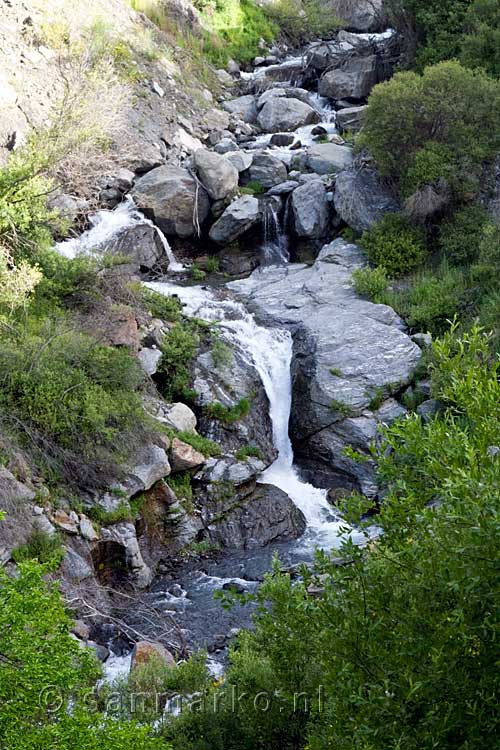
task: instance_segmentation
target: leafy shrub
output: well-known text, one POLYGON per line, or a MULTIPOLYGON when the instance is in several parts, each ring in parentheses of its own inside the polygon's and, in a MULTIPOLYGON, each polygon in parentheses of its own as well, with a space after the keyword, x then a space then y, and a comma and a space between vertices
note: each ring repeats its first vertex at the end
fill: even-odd
POLYGON ((358 295, 365 297, 376 303, 382 303, 385 298, 385 294, 387 290, 389 282, 385 268, 381 266, 374 268, 368 267, 357 269, 352 274, 355 290, 358 295))
POLYGON ((388 293, 387 303, 394 307, 412 330, 429 332, 437 336, 448 329, 450 323, 460 311, 464 297, 467 283, 466 278, 460 269, 452 268, 444 263, 434 272, 424 272, 411 279, 409 288, 398 292, 388 293))
POLYGON ((321 0, 272 0, 264 5, 265 12, 277 25, 285 37, 294 45, 298 45, 312 38, 328 36, 340 27, 340 22, 330 9, 326 10, 321 0))
POLYGON ((186 392, 190 381, 189 365, 196 354, 199 344, 199 337, 193 325, 183 322, 177 322, 166 335, 161 346, 162 357, 159 364, 158 371, 162 376, 163 382, 163 392, 166 400, 173 400, 186 392))
POLYGON ((240 447, 235 455, 238 461, 243 461, 250 457, 258 458, 258 459, 262 458, 262 453, 260 449, 256 446, 250 445, 240 447))
POLYGON ((18 563, 30 560, 36 560, 41 563, 52 563, 56 566, 62 561, 65 551, 60 538, 57 534, 49 534, 41 530, 35 530, 30 535, 26 543, 13 550, 12 555, 13 560, 18 563))
POLYGON ((26 306, 42 275, 39 269, 22 260, 16 265, 9 252, 0 245, 0 318, 3 312, 8 316, 18 309, 26 306))
POLYGON ((218 331, 212 333, 211 353, 214 364, 217 368, 222 368, 230 366, 233 360, 233 352, 227 343, 223 341, 218 331))
POLYGON ((0 350, 0 375, 3 385, 0 397, 0 412, 3 420, 25 438, 30 448, 35 450, 53 478, 87 486, 98 485, 120 475, 119 466, 128 455, 131 447, 147 428, 139 392, 144 376, 134 358, 125 350, 101 345, 89 335, 78 333, 63 323, 30 322, 19 338, 16 331, 4 333, 0 350))
POLYGON ((180 301, 177 297, 164 295, 141 286, 141 300, 145 307, 154 317, 165 321, 176 322, 180 320, 182 313, 182 305, 180 301))
POLYGON ((213 441, 196 433, 190 432, 180 432, 177 436, 180 440, 188 444, 206 457, 215 456, 220 456, 222 451, 219 445, 213 441))
MULTIPOLYGON (((398 276, 408 273, 422 264, 427 254, 424 232, 419 228, 411 226, 403 216, 396 214, 387 214, 374 227, 363 234, 359 243, 367 253, 370 260, 378 266, 382 266, 389 275, 398 276)), ((380 286, 382 278, 379 272, 375 282, 380 286)))
POLYGON ((266 193, 266 188, 262 185, 260 181, 256 180, 250 180, 244 187, 240 188, 240 192, 244 194, 255 195, 260 195, 266 193))
POLYGON ((486 211, 479 205, 471 205, 456 212, 451 219, 445 222, 440 226, 439 245, 444 255, 450 262, 460 264, 473 262, 477 257, 481 236, 488 218, 486 211))
POLYGON ((234 405, 230 407, 224 407, 221 403, 217 402, 211 404, 206 407, 206 412, 208 417, 230 424, 232 424, 242 419, 250 413, 251 403, 250 399, 243 397, 234 405))
POLYGON ((187 513, 192 513, 194 509, 193 502, 194 495, 191 481, 192 479, 190 472, 182 472, 168 477, 168 484, 175 494, 177 498, 187 513))
POLYGON ((481 71, 471 71, 453 61, 441 63, 425 69, 422 75, 411 72, 397 73, 393 79, 374 88, 364 118, 364 128, 357 141, 373 154, 382 173, 392 177, 402 184, 409 179, 413 187, 418 187, 423 171, 425 179, 452 180, 454 186, 459 186, 465 179, 466 189, 470 190, 471 182, 475 177, 477 186, 482 162, 494 156, 498 149, 496 125, 500 111, 500 83, 489 78, 481 71), (428 149, 424 163, 418 162, 420 151, 428 149))
POLYGON ((500 8, 497 0, 476 0, 469 6, 465 19, 465 34, 461 40, 461 49, 460 58, 463 64, 470 67, 481 68, 494 77, 500 78, 500 8))

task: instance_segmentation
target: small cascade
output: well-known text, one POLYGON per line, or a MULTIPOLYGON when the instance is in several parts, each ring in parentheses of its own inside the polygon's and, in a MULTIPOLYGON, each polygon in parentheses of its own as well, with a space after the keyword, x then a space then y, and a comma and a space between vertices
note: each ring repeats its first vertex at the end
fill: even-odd
POLYGON ((287 224, 284 217, 283 224, 281 223, 277 205, 275 201, 270 201, 265 204, 264 211, 264 241, 261 249, 262 257, 262 265, 280 265, 288 263, 289 259, 289 238, 286 232, 287 224))
POLYGON ((84 255, 99 255, 106 244, 126 229, 141 224, 146 224, 154 227, 163 244, 169 263, 169 272, 176 273, 184 271, 185 267, 177 261, 166 237, 156 225, 142 214, 131 198, 127 197, 125 201, 121 203, 113 210, 102 210, 97 212, 89 217, 91 228, 79 236, 65 240, 56 244, 55 249, 62 255, 71 259, 84 255))

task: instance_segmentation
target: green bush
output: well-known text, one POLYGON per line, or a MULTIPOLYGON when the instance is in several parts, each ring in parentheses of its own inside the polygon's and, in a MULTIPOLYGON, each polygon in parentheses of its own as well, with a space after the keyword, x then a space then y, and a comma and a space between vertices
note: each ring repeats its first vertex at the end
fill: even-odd
POLYGON ((78 333, 66 322, 29 322, 27 328, 19 334, 16 330, 3 333, 0 351, 0 378, 3 384, 0 396, 0 412, 2 420, 16 430, 30 449, 35 451, 53 479, 90 487, 109 481, 120 474, 120 466, 137 440, 144 436, 146 424, 139 391, 144 377, 135 359, 125 350, 101 345, 89 335, 78 333))
POLYGON ((471 205, 456 212, 451 219, 441 224, 439 232, 439 246, 444 256, 452 263, 460 264, 469 263, 477 259, 481 237, 488 219, 486 211, 480 205, 471 205))
POLYGON ((385 268, 381 266, 377 268, 372 268, 368 267, 357 269, 353 272, 352 276, 355 290, 358 295, 365 297, 378 304, 384 301, 389 282, 385 268))
POLYGON ((497 124, 500 114, 500 83, 489 78, 481 71, 471 71, 453 61, 441 63, 425 69, 422 75, 411 72, 397 73, 392 80, 377 86, 373 89, 364 118, 364 128, 358 139, 359 144, 366 147, 374 156, 382 173, 396 179, 402 186, 420 187, 422 179, 435 181, 439 178, 449 182, 457 189, 464 183, 466 191, 470 191, 474 180, 478 190, 482 163, 494 157, 498 150, 497 124), (425 158, 420 155, 425 148, 425 158))
POLYGON ((182 472, 168 477, 168 484, 187 513, 192 513, 194 509, 193 503, 194 495, 192 485, 192 478, 190 472, 182 472))
POLYGON ((500 79, 500 7, 497 0, 476 0, 469 6, 465 19, 465 34, 461 40, 461 45, 460 59, 464 65, 475 68, 482 68, 490 75, 500 79))
POLYGON ((221 447, 213 441, 196 433, 188 432, 181 432, 176 435, 180 440, 188 444, 206 457, 216 456, 220 456, 222 452, 221 447))
POLYGON ((158 371, 162 375, 163 385, 163 394, 168 401, 185 395, 190 381, 190 373, 189 366, 197 351, 200 341, 194 325, 186 322, 177 322, 170 330, 163 340, 161 347, 162 357, 159 364, 158 371))
MULTIPOLYGON (((411 226, 403 216, 398 214, 387 214, 370 230, 366 231, 362 236, 359 243, 366 252, 370 260, 377 266, 382 266, 390 276, 399 276, 407 273, 419 267, 426 258, 427 252, 424 232, 420 228, 411 226)), ((381 274, 379 273, 376 279, 376 283, 381 284, 381 274)))
POLYGON ((237 403, 230 407, 225 407, 218 402, 210 404, 206 407, 206 412, 209 417, 226 423, 231 424, 241 420, 249 414, 251 407, 251 402, 249 398, 242 397, 237 403))
POLYGON ((177 297, 164 295, 141 286, 140 296, 141 302, 145 307, 154 317, 165 321, 176 322, 180 320, 182 313, 182 305, 180 301, 177 297))
POLYGON ((262 453, 260 449, 256 446, 250 445, 242 446, 235 454, 238 461, 243 461, 250 457, 261 459, 262 457, 262 453))
POLYGON ((341 24, 330 9, 325 9, 323 2, 319 0, 273 0, 264 4, 264 13, 277 24, 282 34, 293 44, 298 45, 312 38, 328 36, 338 29, 341 24))
POLYGON ((64 557, 65 551, 58 534, 49 534, 41 530, 35 529, 30 535, 26 543, 14 549, 12 553, 13 560, 18 563, 30 560, 36 560, 40 563, 52 563, 58 566, 64 557))
POLYGON ((463 303, 467 286, 467 279, 462 270, 450 267, 445 261, 435 272, 424 272, 411 279, 408 288, 398 292, 388 293, 386 303, 394 307, 412 330, 429 332, 435 335, 443 333, 461 310, 463 303))

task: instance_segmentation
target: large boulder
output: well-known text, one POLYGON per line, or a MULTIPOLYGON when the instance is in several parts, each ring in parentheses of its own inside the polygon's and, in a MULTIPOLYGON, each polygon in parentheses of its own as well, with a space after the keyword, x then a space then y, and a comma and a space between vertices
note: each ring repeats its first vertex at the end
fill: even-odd
POLYGON ((208 196, 205 190, 197 184, 196 180, 186 169, 168 166, 161 166, 148 173, 137 181, 131 194, 136 204, 165 234, 176 235, 183 238, 191 237, 197 234, 200 226, 208 216, 210 206, 208 196))
POLYGON ((253 196, 247 195, 232 202, 219 219, 211 228, 209 235, 213 241, 221 245, 229 244, 246 232, 260 221, 261 217, 261 211, 258 199, 253 196))
POLYGON ((226 158, 222 155, 203 149, 198 149, 194 155, 194 166, 201 182, 207 191, 211 199, 215 201, 224 200, 235 193, 238 186, 239 173, 235 166, 226 158))
POLYGON ((327 8, 332 11, 345 27, 361 32, 372 32, 382 30, 386 27, 387 21, 387 15, 384 7, 385 3, 384 0, 327 0, 327 8))
POLYGON ((306 468, 317 486, 331 487, 337 484, 374 495, 377 491, 373 464, 369 460, 369 446, 377 431, 377 417, 369 408, 374 393, 384 392, 387 397, 397 392, 410 381, 421 356, 421 349, 404 333, 404 324, 391 307, 372 303, 357 296, 352 285, 352 272, 366 263, 363 254, 358 247, 339 239, 324 247, 312 267, 263 268, 249 278, 229 285, 233 290, 250 299, 252 307, 264 322, 290 328, 294 331, 295 356, 293 373, 293 394, 290 431, 299 463, 306 468), (352 460, 342 452, 347 445, 364 452, 367 460, 360 463, 352 460))
POLYGON ((147 443, 142 446, 134 457, 133 465, 129 469, 123 487, 128 493, 130 498, 136 494, 150 489, 156 482, 170 474, 171 470, 167 454, 164 449, 152 443, 147 443))
POLYGON ((198 468, 204 464, 205 458, 201 453, 197 451, 190 445, 182 441, 177 438, 173 438, 170 452, 171 458, 172 470, 175 472, 187 471, 198 468))
POLYGON ((155 662, 159 662, 167 666, 175 666, 175 660, 172 654, 168 651, 164 645, 158 642, 154 642, 142 640, 136 643, 132 652, 130 671, 132 672, 139 667, 149 664, 151 661, 155 662))
POLYGON ((335 173, 339 172, 347 168, 352 164, 353 160, 352 150, 348 147, 331 143, 318 144, 310 148, 307 153, 305 159, 306 166, 312 171, 321 175, 335 173))
POLYGON ((325 236, 329 225, 329 205, 325 187, 321 179, 308 182, 295 190, 292 194, 292 206, 294 219, 295 231, 298 236, 308 238, 319 238, 325 236))
POLYGON ((362 99, 368 97, 372 89, 381 79, 378 58, 375 54, 364 57, 353 57, 343 67, 326 72, 320 80, 318 90, 321 96, 337 99, 362 99))
POLYGON ((268 153, 255 153, 251 166, 245 174, 247 182, 251 181, 259 183, 263 187, 268 189, 287 181, 288 173, 285 164, 278 158, 268 153))
POLYGON ((125 578, 129 580, 139 588, 145 588, 152 582, 153 574, 149 566, 145 563, 140 550, 137 538, 135 524, 127 522, 122 522, 101 529, 101 540, 96 543, 92 549, 92 559, 96 573, 103 583, 120 581, 125 578))
POLYGON ((270 98, 263 106, 258 116, 258 123, 264 132, 271 133, 289 131, 293 131, 302 126, 319 122, 321 118, 317 112, 309 105, 297 99, 285 98, 270 98))
POLYGON ((356 231, 360 233, 369 229, 382 218, 385 213, 398 211, 402 208, 388 185, 384 183, 379 175, 374 169, 364 168, 352 168, 337 175, 335 187, 335 194, 334 198, 336 211, 347 224, 356 231))
POLYGON ((222 107, 226 111, 247 123, 252 124, 256 124, 258 113, 255 98, 253 95, 246 95, 233 99, 229 100, 223 103, 222 107))
POLYGON ((336 117, 336 122, 341 133, 347 132, 356 133, 361 129, 363 122, 363 117, 366 110, 366 105, 355 107, 347 107, 338 111, 336 117))
POLYGON ((249 549, 263 547, 269 544, 297 538, 301 536, 305 530, 306 524, 304 516, 286 493, 274 486, 262 484, 258 485, 248 499, 230 509, 219 518, 213 520, 209 527, 208 532, 210 540, 224 548, 249 549))

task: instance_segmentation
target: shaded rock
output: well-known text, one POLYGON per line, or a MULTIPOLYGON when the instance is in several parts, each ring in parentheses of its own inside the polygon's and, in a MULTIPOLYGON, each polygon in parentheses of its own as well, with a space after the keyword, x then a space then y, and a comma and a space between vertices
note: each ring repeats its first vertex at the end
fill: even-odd
POLYGON ((299 237, 314 238, 324 237, 327 231, 329 223, 329 206, 325 186, 321 180, 316 180, 307 183, 297 188, 292 194, 292 205, 294 220, 295 231, 299 237))
POLYGON ((226 159, 237 169, 238 173, 242 172, 250 168, 253 160, 253 155, 250 153, 242 151, 235 151, 227 154, 226 159))
POLYGON ((71 547, 67 547, 65 555, 60 567, 61 574, 65 580, 75 584, 81 583, 81 582, 94 577, 94 572, 90 564, 79 554, 71 547))
POLYGON ((175 666, 175 660, 172 654, 160 642, 138 641, 135 645, 132 654, 130 671, 133 672, 137 667, 147 664, 152 660, 161 662, 165 665, 171 666, 175 666))
POLYGON ((129 579, 140 588, 144 588, 150 584, 153 576, 151 569, 145 563, 140 550, 134 524, 123 522, 101 529, 101 540, 96 543, 92 550, 92 558, 95 570, 100 580, 104 583, 123 582, 129 579))
POLYGON ((186 238, 197 234, 198 228, 208 216, 209 210, 209 202, 207 193, 185 169, 165 166, 153 170, 137 181, 132 192, 132 196, 137 206, 151 219, 157 224, 164 233, 186 238))
POLYGON ((356 231, 361 233, 369 229, 381 219, 385 213, 399 211, 401 207, 390 189, 382 180, 376 171, 372 169, 355 167, 337 174, 334 199, 336 210, 343 220, 356 231))
POLYGON ((210 239, 221 245, 228 244, 232 242, 260 221, 261 217, 261 211, 259 201, 253 196, 246 195, 232 202, 219 219, 211 228, 209 233, 210 239))
POLYGON ((157 371, 159 363, 162 357, 162 353, 159 349, 153 348, 142 348, 137 355, 140 364, 145 373, 150 376, 154 375, 157 371))
POLYGON ((246 95, 224 102, 222 105, 223 109, 247 123, 252 124, 256 124, 258 114, 254 95, 246 95))
POLYGON ((69 513, 59 509, 54 512, 52 519, 54 524, 60 529, 69 534, 78 534, 78 516, 73 511, 69 513))
POLYGON ((372 89, 381 79, 377 55, 371 55, 366 57, 352 57, 349 62, 343 67, 326 72, 320 80, 318 90, 321 96, 337 99, 360 99, 368 97, 372 89))
POLYGON ((223 200, 234 194, 238 186, 239 173, 235 166, 227 159, 222 155, 204 149, 200 149, 194 153, 194 167, 198 174, 200 180, 206 189, 210 197, 215 201, 223 200))
POLYGON ((286 181, 288 174, 285 164, 278 158, 267 153, 258 153, 254 155, 252 164, 247 173, 248 176, 247 181, 254 181, 259 183, 266 188, 270 188, 286 181))
POLYGON ((271 543, 298 538, 305 530, 306 522, 302 512, 296 507, 291 499, 281 490, 271 485, 259 485, 246 502, 240 504, 228 511, 222 518, 213 520, 209 527, 208 532, 210 540, 225 548, 248 549, 263 547, 271 543))
POLYGON ((307 167, 312 171, 322 175, 339 172, 346 169, 352 164, 353 160, 352 150, 349 147, 330 143, 314 145, 308 151, 305 160, 307 167))
POLYGON ((230 153, 237 152, 240 150, 238 144, 231 138, 223 138, 215 145, 214 150, 217 153, 223 155, 230 153))
POLYGON ((197 468, 201 466, 205 463, 205 457, 191 446, 185 443, 177 438, 173 438, 170 451, 172 466, 172 470, 175 472, 185 471, 197 468))
POLYGON ((427 349, 431 347, 433 341, 432 334, 428 333, 416 333, 411 336, 412 340, 422 349, 427 349))
POLYGON ((156 419, 171 428, 179 432, 196 432, 197 418, 191 409, 186 405, 182 403, 167 404, 160 399, 149 399, 145 404, 147 412, 156 419))
POLYGON ((107 647, 97 643, 93 641, 88 641, 85 645, 93 650, 99 661, 103 663, 109 658, 110 652, 107 647))
POLYGON ((320 122, 321 119, 318 113, 309 105, 297 99, 292 99, 286 98, 271 98, 263 107, 258 116, 258 123, 264 132, 271 133, 275 133, 279 131, 286 132, 293 131, 300 127, 313 123, 320 122))
POLYGON ((34 500, 36 496, 36 492, 20 482, 7 470, 0 468, 0 497, 3 502, 25 502, 34 500))
POLYGON ((384 0, 327 0, 327 6, 343 23, 347 27, 359 32, 368 32, 381 31, 386 27, 387 21, 387 15, 385 11, 385 4, 384 0))
POLYGON ((98 534, 89 518, 82 514, 79 520, 79 527, 80 535, 86 540, 90 542, 96 541, 99 537, 99 534, 98 534))
POLYGON ((405 415, 407 411, 395 398, 391 398, 384 401, 379 408, 375 411, 375 415, 378 421, 384 424, 390 425, 393 422, 405 415))
POLYGON ((81 640, 85 641, 89 639, 90 635, 90 628, 86 623, 81 620, 76 620, 71 628, 71 632, 75 635, 81 640))
POLYGON ((337 114, 336 122, 341 133, 347 132, 345 131, 356 133, 361 129, 362 125, 363 115, 366 109, 366 104, 365 106, 342 108, 337 114))
POLYGON ((270 143, 273 145, 280 147, 285 147, 289 146, 293 143, 295 139, 295 135, 291 133, 274 133, 271 138, 270 143))
POLYGON ((124 484, 131 496, 139 492, 150 489, 156 482, 170 474, 170 465, 165 450, 152 443, 149 443, 142 446, 134 458, 138 462, 130 469, 124 484))
POLYGON ((293 191, 298 188, 300 183, 294 180, 287 180, 286 182, 276 185, 269 190, 268 193, 271 196, 278 196, 287 195, 293 191))
POLYGON ((441 406, 439 401, 435 399, 430 399, 425 401, 418 406, 416 410, 417 414, 422 418, 424 422, 428 422, 440 412, 441 406))

